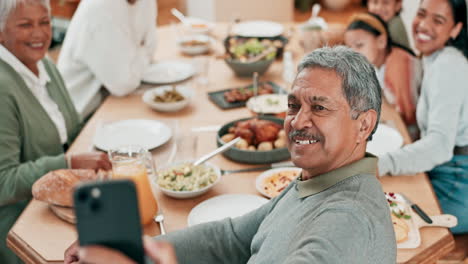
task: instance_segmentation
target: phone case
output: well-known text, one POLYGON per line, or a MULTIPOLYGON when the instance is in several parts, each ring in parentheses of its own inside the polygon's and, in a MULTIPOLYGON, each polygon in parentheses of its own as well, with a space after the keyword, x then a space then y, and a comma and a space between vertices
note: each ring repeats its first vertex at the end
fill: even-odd
POLYGON ((134 183, 129 180, 113 180, 111 181, 90 183, 79 186, 74 193, 74 201, 77 224, 78 237, 80 245, 100 245, 113 248, 125 254, 138 263, 144 263, 144 253, 142 241, 142 237, 136 192, 134 183))

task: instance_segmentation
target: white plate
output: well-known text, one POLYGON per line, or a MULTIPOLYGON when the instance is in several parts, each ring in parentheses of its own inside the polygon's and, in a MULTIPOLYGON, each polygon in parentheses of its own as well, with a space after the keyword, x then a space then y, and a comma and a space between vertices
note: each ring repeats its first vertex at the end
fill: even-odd
POLYGON ((376 132, 373 136, 372 140, 367 143, 367 151, 377 156, 380 156, 388 152, 394 151, 400 148, 403 144, 403 138, 399 132, 395 129, 387 125, 383 124, 379 124, 376 132))
POLYGON ((232 32, 236 35, 246 37, 275 37, 280 35, 283 33, 284 29, 283 25, 274 22, 268 21, 262 21, 250 21, 237 24, 233 27, 232 32))
POLYGON ((164 61, 150 65, 146 72, 143 75, 142 81, 148 83, 157 84, 172 83, 181 81, 186 79, 194 75, 195 71, 192 65, 190 64, 178 61, 164 61))
POLYGON ((271 198, 273 198, 264 191, 264 180, 269 177, 277 173, 283 172, 286 171, 293 171, 298 172, 298 176, 302 170, 301 168, 291 167, 285 167, 283 168, 277 168, 268 170, 260 174, 256 179, 256 188, 258 192, 259 192, 266 197, 271 198))
POLYGON ((229 217, 234 218, 245 214, 253 210, 258 208, 267 202, 268 200, 259 196, 247 194, 227 194, 214 197, 199 204, 192 209, 188 217, 188 226, 191 226, 207 222, 219 220, 229 217))
POLYGON ((165 143, 171 138, 172 132, 170 128, 165 124, 154 120, 133 119, 120 121, 107 124, 97 129, 94 139, 94 145, 99 149, 106 151, 126 145, 137 145, 149 150, 157 147, 165 143))

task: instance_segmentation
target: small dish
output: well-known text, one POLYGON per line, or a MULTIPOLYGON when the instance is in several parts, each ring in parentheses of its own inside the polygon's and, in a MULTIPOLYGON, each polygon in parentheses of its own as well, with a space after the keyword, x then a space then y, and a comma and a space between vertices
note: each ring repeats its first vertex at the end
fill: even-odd
POLYGON ((210 33, 213 29, 214 28, 214 24, 206 20, 200 18, 190 17, 186 17, 185 20, 185 27, 191 32, 197 34, 206 34, 210 33))
MULTIPOLYGON (((216 175, 216 180, 212 183, 202 188, 194 190, 188 191, 177 191, 164 188, 159 184, 156 178, 156 184, 161 191, 165 194, 171 197, 179 199, 184 199, 193 198, 201 195, 209 191, 213 187, 218 184, 221 179, 221 170, 216 166, 207 162, 198 166, 204 166, 212 169, 216 175)), ((169 165, 158 170, 158 175, 163 171, 175 167, 184 163, 192 162, 194 161, 183 161, 177 162, 169 165)))
POLYGON ((271 169, 264 172, 257 176, 256 181, 256 190, 266 197, 273 198, 277 196, 284 188, 288 186, 290 182, 298 176, 299 176, 302 170, 301 168, 291 167, 281 168, 271 169), (279 188, 273 191, 270 187, 279 188), (272 180, 271 184, 268 183, 269 180, 272 180))
POLYGON ((164 112, 175 112, 180 110, 184 108, 189 104, 191 99, 193 96, 193 91, 186 86, 176 86, 176 91, 185 98, 179 101, 171 102, 156 102, 154 97, 163 95, 166 91, 172 91, 173 86, 163 86, 161 87, 154 88, 147 91, 143 94, 142 99, 145 103, 153 109, 157 111, 164 112))
POLYGON ((254 97, 251 97, 246 104, 247 108, 256 114, 271 114, 275 115, 279 117, 285 117, 285 113, 287 110, 287 94, 265 94, 254 97))
POLYGON ((191 35, 182 37, 178 42, 178 46, 179 46, 181 52, 188 55, 197 55, 206 53, 210 50, 213 40, 211 37, 204 35, 199 34, 197 35, 191 35))

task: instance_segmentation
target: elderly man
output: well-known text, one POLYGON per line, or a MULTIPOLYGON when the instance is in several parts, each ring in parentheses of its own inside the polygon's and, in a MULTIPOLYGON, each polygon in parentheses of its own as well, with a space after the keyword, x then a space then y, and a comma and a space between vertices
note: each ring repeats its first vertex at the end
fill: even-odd
MULTIPOLYGON (((173 243, 179 263, 390 263, 396 263, 396 244, 387 202, 376 176, 376 158, 366 153, 366 141, 370 139, 376 128, 379 119, 381 102, 380 88, 373 69, 363 56, 344 47, 317 49, 305 57, 300 64, 288 101, 288 112, 285 121, 285 128, 289 139, 288 146, 294 164, 303 169, 301 177, 290 184, 278 197, 256 210, 241 217, 203 224, 155 238, 173 243)), ((95 260, 99 249, 89 248, 81 252, 84 260, 95 260)), ((147 247, 150 256, 152 251, 147 247)))

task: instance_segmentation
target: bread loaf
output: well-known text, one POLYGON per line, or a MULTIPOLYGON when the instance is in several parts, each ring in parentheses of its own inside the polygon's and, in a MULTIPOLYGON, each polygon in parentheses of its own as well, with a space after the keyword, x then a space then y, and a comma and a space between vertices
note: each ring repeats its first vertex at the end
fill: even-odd
POLYGON ((109 177, 106 172, 100 172, 96 173, 94 170, 78 169, 62 169, 50 172, 43 176, 33 184, 32 190, 32 194, 35 199, 56 205, 71 207, 73 206, 73 188, 81 182, 96 180, 109 177))

